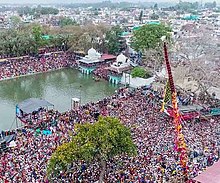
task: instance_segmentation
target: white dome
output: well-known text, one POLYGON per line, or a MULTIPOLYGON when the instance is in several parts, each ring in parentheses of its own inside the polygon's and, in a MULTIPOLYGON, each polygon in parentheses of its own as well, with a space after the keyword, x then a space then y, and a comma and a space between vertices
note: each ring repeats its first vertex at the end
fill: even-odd
POLYGON ((96 57, 97 55, 97 53, 95 49, 93 48, 92 48, 88 50, 88 56, 91 57, 96 57))
POLYGON ((116 61, 119 62, 125 63, 127 58, 126 59, 126 55, 125 57, 122 53, 119 55, 118 54, 116 61))

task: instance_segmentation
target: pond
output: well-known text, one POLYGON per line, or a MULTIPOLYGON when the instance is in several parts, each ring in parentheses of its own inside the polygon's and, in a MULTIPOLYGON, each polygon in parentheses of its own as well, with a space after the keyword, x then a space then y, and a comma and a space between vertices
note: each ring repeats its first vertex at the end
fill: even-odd
POLYGON ((62 112, 63 112, 71 108, 71 98, 76 97, 81 99, 81 103, 84 104, 93 101, 97 101, 105 97, 113 94, 117 88, 117 86, 112 85, 106 81, 100 81, 98 82, 94 81, 91 75, 85 75, 81 74, 78 70, 72 69, 63 69, 61 70, 28 76, 18 78, 4 81, 0 81, 0 130, 6 130, 11 128, 11 126, 15 129, 15 106, 20 102, 26 99, 31 98, 41 98, 45 99, 51 103, 54 104, 54 108, 62 112))

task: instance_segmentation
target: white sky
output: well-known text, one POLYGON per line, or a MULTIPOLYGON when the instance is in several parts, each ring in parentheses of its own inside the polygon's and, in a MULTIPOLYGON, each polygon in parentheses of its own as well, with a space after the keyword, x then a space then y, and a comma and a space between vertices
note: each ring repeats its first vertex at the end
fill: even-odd
MULTIPOLYGON (((84 1, 80 0, 62 0, 64 1, 56 0, 0 0, 0 4, 4 3, 8 3, 12 4, 16 3, 17 4, 30 3, 34 4, 33 3, 43 4, 58 3, 79 3, 86 2, 84 3, 89 2, 100 2, 104 0, 82 0, 84 1)), ((138 1, 145 2, 177 2, 180 0, 138 0, 137 3, 138 1)), ((128 1, 132 2, 132 0, 112 0, 112 2, 124 1, 128 1)), ((205 2, 213 2, 214 0, 202 0, 203 4, 205 2)), ((183 0, 186 1, 190 2, 194 2, 197 0, 183 0)), ((220 3, 220 0, 215 0, 218 4, 220 3)), ((201 0, 198 0, 198 2, 201 2, 201 0)))

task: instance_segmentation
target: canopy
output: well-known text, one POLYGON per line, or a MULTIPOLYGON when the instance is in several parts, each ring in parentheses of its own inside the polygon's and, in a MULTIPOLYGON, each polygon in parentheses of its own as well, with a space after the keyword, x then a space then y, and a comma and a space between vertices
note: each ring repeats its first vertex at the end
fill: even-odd
POLYGON ((207 168, 207 170, 203 172, 195 178, 193 179, 195 180, 202 183, 220 183, 220 161, 219 161, 213 165, 212 166, 207 168))
POLYGON ((33 98, 29 98, 31 99, 27 99, 17 105, 18 108, 24 112, 24 113, 29 114, 35 111, 37 111, 41 108, 45 107, 54 106, 54 105, 43 99, 33 98))

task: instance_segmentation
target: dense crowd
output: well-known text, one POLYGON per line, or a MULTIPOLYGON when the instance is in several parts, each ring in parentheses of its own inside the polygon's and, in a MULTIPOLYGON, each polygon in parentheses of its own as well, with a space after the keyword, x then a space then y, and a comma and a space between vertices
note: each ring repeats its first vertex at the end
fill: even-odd
POLYGON ((96 77, 101 78, 107 80, 108 80, 108 70, 105 68, 107 68, 111 65, 107 63, 108 64, 103 64, 96 68, 93 72, 93 73, 96 77))
MULTIPOLYGON (((74 134, 74 125, 77 123, 83 123, 87 121, 94 123, 97 119, 98 115, 119 117, 124 124, 131 129, 133 139, 138 149, 138 155, 134 157, 119 156, 107 163, 107 170, 105 176, 105 182, 113 183, 118 182, 135 182, 146 183, 169 182, 184 182, 183 172, 181 167, 178 163, 178 154, 174 150, 174 127, 171 118, 160 112, 161 105, 160 101, 161 97, 161 93, 148 89, 144 93, 142 89, 131 90, 126 88, 118 89, 116 94, 94 103, 89 103, 77 109, 68 111, 62 114, 56 111, 51 111, 46 123, 50 123, 55 119, 57 123, 54 125, 48 125, 45 127, 53 133, 49 134, 37 133, 36 130, 26 128, 16 131, 17 134, 16 141, 17 146, 1 154, 0 161, 0 180, 7 182, 50 182, 46 177, 46 165, 52 153, 58 145, 70 140, 70 136, 74 134)), ((219 117, 213 117, 201 122, 189 121, 191 122, 182 121, 183 130, 188 148, 188 154, 189 160, 188 164, 189 170, 189 178, 196 177, 199 173, 218 160, 220 156, 220 137, 218 129, 220 130, 219 117)), ((100 171, 98 163, 88 164, 81 161, 69 167, 68 172, 60 172, 60 176, 53 178, 52 182, 56 183, 65 182, 87 182, 91 183, 97 181, 99 176, 100 171)))
POLYGON ((74 55, 64 52, 60 51, 60 52, 47 53, 37 57, 33 57, 27 56, 15 58, 8 59, 4 61, 0 62, 0 80, 8 79, 17 77, 30 74, 46 72, 50 71, 67 67, 71 67, 76 65, 75 58, 74 60, 74 55))

